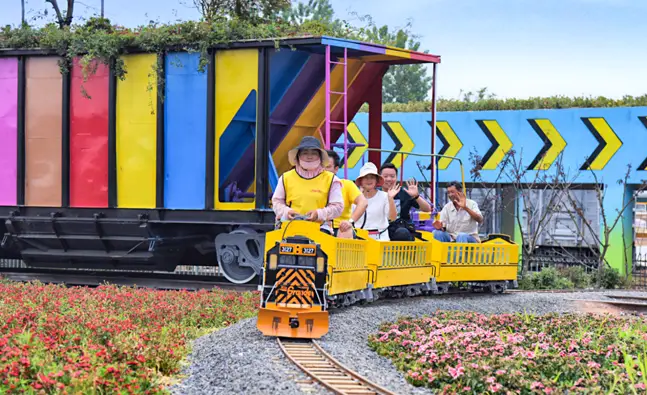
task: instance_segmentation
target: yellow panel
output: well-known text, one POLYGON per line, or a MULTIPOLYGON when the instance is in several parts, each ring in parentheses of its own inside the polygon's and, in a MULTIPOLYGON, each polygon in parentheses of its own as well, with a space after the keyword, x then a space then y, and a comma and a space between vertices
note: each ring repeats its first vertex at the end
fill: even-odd
POLYGON ((392 49, 386 49, 385 54, 389 56, 393 56, 401 58, 410 59, 411 57, 411 53, 404 50, 393 47, 387 47, 390 48, 394 48, 392 49))
POLYGON ((156 129, 157 77, 153 68, 157 60, 157 55, 153 54, 124 55, 123 58, 127 72, 125 80, 118 80, 117 84, 116 116, 116 150, 117 172, 117 205, 121 208, 156 208, 156 158, 157 146, 156 129))
POLYGON ((471 265, 440 265, 439 274, 436 279, 437 283, 464 281, 476 282, 477 281, 512 281, 517 280, 518 268, 517 264, 510 264, 508 265, 481 265, 477 266, 471 265))
MULTIPOLYGON (((314 136, 321 140, 318 129, 325 135, 324 125, 325 119, 325 100, 326 94, 324 82, 283 140, 273 154, 273 160, 276 168, 279 175, 290 169, 290 165, 288 159, 288 151, 297 146, 301 139, 305 136, 314 136)), ((348 87, 350 87, 361 71, 365 63, 355 59, 348 59, 348 87)), ((333 68, 331 75, 331 91, 343 91, 343 66, 333 68)), ((336 105, 343 103, 341 95, 331 95, 331 112, 334 110, 336 105)))
MULTIPOLYGON (((219 176, 219 140, 252 90, 258 90, 258 49, 245 49, 243 50, 228 50, 216 52, 215 59, 215 148, 216 155, 215 160, 215 184, 214 208, 219 209, 242 210, 250 210, 255 208, 255 200, 248 202, 240 202, 232 203, 219 201, 219 187, 220 183, 219 176)), ((255 178, 252 185, 256 185, 255 178)))
POLYGON ((334 295, 366 289, 368 281, 371 277, 371 275, 368 270, 362 271, 340 271, 331 273, 329 278, 329 288, 328 295, 334 295))
MULTIPOLYGON (((386 287, 419 284, 429 282, 433 276, 434 268, 430 263, 427 266, 414 268, 414 267, 394 269, 384 269, 378 268, 374 286, 377 289, 386 287)), ((416 263, 412 261, 411 263, 412 267, 416 263)))

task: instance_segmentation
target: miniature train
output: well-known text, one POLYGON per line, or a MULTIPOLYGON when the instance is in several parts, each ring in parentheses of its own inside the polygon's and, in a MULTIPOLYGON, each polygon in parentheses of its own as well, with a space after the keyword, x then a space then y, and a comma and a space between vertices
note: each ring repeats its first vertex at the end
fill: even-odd
POLYGON ((447 293, 452 282, 466 282, 472 288, 484 288, 496 293, 517 287, 518 260, 519 248, 507 235, 491 235, 479 244, 443 243, 434 239, 432 233, 419 231, 414 242, 386 242, 373 240, 365 230, 356 229, 357 239, 343 239, 333 237, 320 231, 318 224, 305 221, 292 221, 281 224, 281 228, 267 233, 265 240, 265 262, 262 281, 261 304, 257 324, 258 329, 266 336, 298 338, 319 338, 327 333, 329 325, 328 311, 329 307, 344 307, 352 304, 372 302, 380 298, 413 296, 447 293))

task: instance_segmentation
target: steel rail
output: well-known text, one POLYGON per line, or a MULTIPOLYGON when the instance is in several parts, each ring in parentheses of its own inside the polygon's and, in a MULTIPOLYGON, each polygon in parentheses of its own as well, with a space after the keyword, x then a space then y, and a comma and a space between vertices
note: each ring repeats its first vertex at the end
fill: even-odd
POLYGON ((297 366, 304 372, 326 388, 337 394, 367 394, 394 395, 396 394, 372 382, 346 367, 329 354, 315 341, 283 340, 277 337, 277 342, 280 348, 289 360, 297 366))

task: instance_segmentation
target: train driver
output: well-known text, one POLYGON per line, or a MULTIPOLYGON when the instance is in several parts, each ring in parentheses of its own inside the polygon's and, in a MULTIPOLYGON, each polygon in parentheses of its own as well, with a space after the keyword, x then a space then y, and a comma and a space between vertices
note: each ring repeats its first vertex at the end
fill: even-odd
MULTIPOLYGON (((353 238, 353 230, 354 225, 357 221, 364 213, 368 204, 366 199, 355 183, 351 180, 341 179, 344 202, 344 208, 341 216, 333 221, 333 227, 338 237, 343 238, 353 238), (355 209, 351 211, 353 205, 355 205, 355 209)), ((327 152, 330 159, 325 169, 335 174, 338 173, 341 162, 339 155, 333 150, 328 150, 327 152)))
POLYGON ((341 180, 334 174, 323 169, 329 160, 327 152, 323 149, 319 140, 311 136, 305 136, 297 147, 288 152, 288 161, 295 167, 281 176, 278 181, 277 186, 272 198, 272 204, 277 220, 291 220, 299 215, 306 216, 309 221, 320 222, 322 231, 332 235, 332 220, 340 216, 344 208, 341 180))
POLYGON ((384 184, 384 178, 378 173, 377 168, 372 162, 368 162, 360 168, 360 173, 356 180, 356 184, 362 188, 362 191, 368 202, 368 205, 364 214, 358 220, 359 228, 367 230, 373 239, 383 241, 389 241, 390 239, 388 230, 390 221, 396 220, 397 214, 394 198, 400 191, 400 187, 395 186, 386 192, 376 189, 384 184))
POLYGON ((435 239, 444 242, 448 242, 455 241, 459 243, 479 243, 478 227, 483 221, 483 217, 476 202, 466 197, 462 190, 462 185, 457 182, 451 182, 447 187, 447 195, 450 201, 444 206, 440 214, 440 220, 433 223, 434 228, 436 229, 433 233, 435 239))

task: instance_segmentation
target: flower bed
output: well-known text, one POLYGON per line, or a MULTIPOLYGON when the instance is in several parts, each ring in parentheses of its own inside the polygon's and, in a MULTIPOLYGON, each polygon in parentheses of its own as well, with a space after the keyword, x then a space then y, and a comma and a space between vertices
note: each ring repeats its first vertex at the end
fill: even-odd
POLYGON ((370 336, 369 345, 380 354, 391 358, 398 369, 406 373, 407 380, 417 386, 424 386, 447 393, 567 393, 644 393, 647 385, 647 317, 573 314, 536 316, 521 314, 509 314, 488 316, 469 312, 441 312, 421 319, 401 319, 395 323, 383 325, 378 333, 370 336))
POLYGON ((211 330, 225 326, 255 314, 257 306, 257 295, 253 293, 239 294, 220 290, 195 292, 179 291, 161 291, 111 286, 103 286, 96 288, 66 288, 62 286, 0 282, 0 393, 160 393, 165 391, 161 379, 179 371, 181 361, 187 354, 190 340, 211 330))

